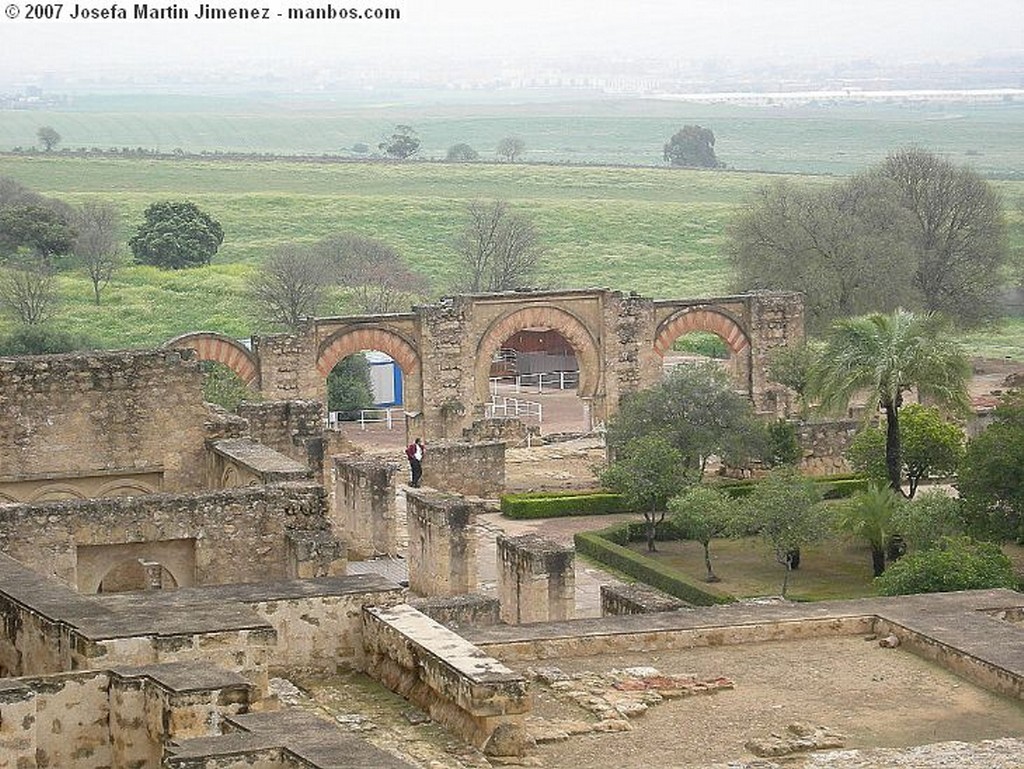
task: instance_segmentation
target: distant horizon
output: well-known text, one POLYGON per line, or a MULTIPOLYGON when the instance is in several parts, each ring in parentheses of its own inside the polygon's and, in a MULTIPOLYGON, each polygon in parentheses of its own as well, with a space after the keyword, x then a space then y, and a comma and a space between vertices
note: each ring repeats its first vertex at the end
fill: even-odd
MULTIPOLYGON (((605 0, 521 0, 513 6, 489 6, 468 0, 372 0, 377 9, 396 9, 400 18, 389 20, 288 20, 289 0, 248 0, 231 8, 266 7, 267 19, 198 20, 202 3, 185 0, 170 5, 177 15, 187 11, 189 20, 134 20, 135 4, 92 0, 63 4, 60 20, 31 20, 31 4, 18 1, 0 19, 0 88, 101 80, 109 84, 160 84, 183 76, 223 84, 264 80, 270 90, 291 76, 315 82, 417 82, 510 80, 572 72, 612 77, 671 77, 674 72, 702 73, 710 79, 743 73, 769 80, 780 72, 841 70, 862 65, 883 73, 915 67, 932 71, 940 81, 947 65, 958 79, 957 64, 1024 60, 1024 15, 1017 0, 995 0, 982 4, 953 0, 862 0, 857 6, 813 0, 730 0, 725 4, 710 0, 609 2, 605 0), (86 12, 111 15, 114 10, 126 17, 86 21, 69 18, 86 12)), ((1024 87, 1024 66, 1013 63, 998 85, 1024 87)), ((308 0, 300 7, 346 13, 348 9, 308 0)), ((204 4, 215 9, 230 8, 221 1, 204 4)))

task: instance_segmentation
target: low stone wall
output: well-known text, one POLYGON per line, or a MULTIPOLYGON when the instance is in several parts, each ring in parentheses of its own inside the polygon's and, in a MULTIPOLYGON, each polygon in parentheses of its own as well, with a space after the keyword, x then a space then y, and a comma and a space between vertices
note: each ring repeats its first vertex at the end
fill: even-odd
POLYGON ((82 596, 53 580, 43 578, 4 555, 0 557, 0 615, 8 619, 0 632, 0 674, 17 676, 54 674, 66 671, 196 661, 239 673, 262 689, 270 672, 300 669, 333 672, 340 666, 358 667, 362 651, 360 611, 364 605, 391 606, 405 599, 403 589, 376 575, 362 575, 151 592, 82 596))
POLYGON ((43 678, 31 677, 0 680, 0 708, 4 717, 0 730, 0 765, 13 767, 65 767, 77 769, 105 769, 112 767, 160 768, 164 741, 212 734, 220 718, 246 711, 253 700, 254 688, 238 676, 204 666, 171 665, 132 669, 103 670, 68 673, 43 678))
POLYGON ((625 585, 604 585, 600 586, 601 608, 601 616, 613 616, 635 614, 646 614, 677 610, 689 607, 687 603, 673 596, 641 583, 625 585))
POLYGON ((488 443, 465 443, 440 441, 427 444, 423 465, 422 485, 443 491, 483 497, 495 497, 502 493, 505 487, 505 444, 500 442, 488 443))
POLYGON ((217 489, 233 488, 293 481, 309 480, 313 472, 306 466, 262 444, 248 438, 218 439, 210 443, 210 487, 217 489))
POLYGON ((463 430, 463 441, 472 444, 501 442, 510 447, 524 447, 535 441, 539 441, 541 434, 540 427, 536 425, 527 425, 519 418, 488 418, 475 420, 471 426, 463 430))
POLYGON ((500 620, 500 603, 499 599, 476 593, 462 595, 411 599, 408 603, 422 613, 449 628, 469 627, 482 627, 498 624, 500 620))
POLYGON ((864 425, 863 420, 836 420, 832 421, 795 422, 798 443, 802 451, 802 456, 797 467, 802 473, 810 475, 832 475, 850 473, 851 469, 844 455, 856 434, 864 425))
POLYGON ((526 680, 454 633, 411 607, 404 604, 387 609, 365 608, 363 614, 367 672, 386 686, 424 708, 434 720, 442 724, 466 741, 493 753, 496 747, 488 742, 501 724, 519 724, 531 706, 526 680))
POLYGON ((334 456, 332 460, 333 470, 333 487, 331 519, 335 534, 346 543, 351 560, 361 560, 383 555, 393 556, 398 554, 395 496, 395 476, 398 470, 398 465, 372 458, 334 456))
POLYGON ((278 452, 311 469, 317 478, 322 476, 324 469, 325 446, 324 431, 324 407, 321 402, 312 400, 279 400, 275 401, 244 401, 238 405, 236 412, 249 423, 248 434, 254 440, 273 449, 278 452))
POLYGON ((105 575, 122 563, 144 557, 162 564, 170 571, 176 585, 211 584, 290 578, 287 531, 329 531, 324 490, 318 485, 302 482, 188 495, 153 494, 147 496, 0 506, 0 550, 42 574, 55 576, 87 594, 97 591, 105 575), (183 540, 192 551, 191 561, 169 548, 179 548, 183 540), (126 545, 122 553, 116 548, 89 552, 88 547, 126 545))

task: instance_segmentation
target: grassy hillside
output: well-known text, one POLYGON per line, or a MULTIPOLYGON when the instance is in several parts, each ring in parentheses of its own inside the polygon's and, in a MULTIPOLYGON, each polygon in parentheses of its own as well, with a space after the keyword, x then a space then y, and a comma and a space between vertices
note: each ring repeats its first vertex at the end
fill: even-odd
MULTIPOLYGON (((504 198, 535 220, 548 250, 541 269, 541 283, 555 287, 603 286, 655 296, 706 296, 730 290, 730 277, 724 253, 728 220, 758 186, 779 177, 731 171, 707 172, 659 168, 572 167, 540 165, 409 163, 315 163, 311 162, 53 157, 0 155, 0 176, 9 176, 42 193, 75 203, 93 197, 114 201, 124 211, 127 236, 151 201, 190 198, 223 223, 226 242, 210 267, 174 273, 136 266, 126 270, 105 290, 101 307, 91 304, 91 286, 83 275, 65 273, 60 284, 66 300, 59 321, 110 346, 152 345, 186 330, 211 329, 242 337, 256 330, 244 297, 245 278, 266 254, 282 242, 314 240, 340 230, 352 230, 390 242, 429 282, 434 295, 447 290, 459 273, 451 244, 461 228, 465 203, 473 198, 504 198)), ((1024 182, 998 182, 1007 198, 1021 197, 1024 182)), ((1000 351, 1015 343, 1013 328, 999 343, 1000 351)), ((804 177, 801 184, 827 184, 829 177, 804 177)), ((346 312, 343 297, 337 297, 329 312, 346 312)))

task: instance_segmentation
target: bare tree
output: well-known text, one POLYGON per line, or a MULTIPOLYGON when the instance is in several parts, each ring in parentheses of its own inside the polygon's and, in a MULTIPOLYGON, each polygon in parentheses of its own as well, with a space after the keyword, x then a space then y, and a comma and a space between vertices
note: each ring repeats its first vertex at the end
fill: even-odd
POLYGON ((35 255, 24 254, 20 257, 10 259, 6 267, 0 271, 0 308, 7 314, 24 325, 31 326, 39 325, 52 316, 57 306, 58 295, 54 269, 49 260, 35 255))
POLYGON ((84 267, 93 285, 96 306, 100 304, 100 290, 107 285, 116 271, 126 263, 126 257, 119 247, 118 235, 121 224, 121 215, 113 205, 100 201, 87 201, 76 213, 74 223, 76 234, 73 251, 84 267))
POLYGON ((526 150, 525 142, 521 138, 514 136, 509 136, 501 139, 496 148, 497 154, 509 162, 514 162, 524 154, 526 150))
POLYGON ((55 129, 50 126, 41 126, 36 133, 46 152, 52 151, 61 140, 61 136, 55 129))
POLYGON ((483 202, 474 200, 467 207, 468 222, 455 244, 465 276, 458 287, 470 291, 504 291, 526 286, 532 281, 543 250, 536 230, 531 221, 513 212, 506 201, 483 202))
POLYGON ((323 302, 326 290, 331 281, 331 271, 327 262, 319 252, 308 247, 291 244, 281 247, 267 258, 250 280, 248 292, 256 307, 257 313, 262 320, 291 329, 298 329, 305 318, 315 316, 323 302))
POLYGON ((333 281, 352 290, 357 310, 364 313, 383 313, 396 312, 409 306, 415 297, 426 291, 426 281, 410 269, 396 250, 382 241, 354 233, 339 233, 318 243, 315 249, 330 266, 333 281))

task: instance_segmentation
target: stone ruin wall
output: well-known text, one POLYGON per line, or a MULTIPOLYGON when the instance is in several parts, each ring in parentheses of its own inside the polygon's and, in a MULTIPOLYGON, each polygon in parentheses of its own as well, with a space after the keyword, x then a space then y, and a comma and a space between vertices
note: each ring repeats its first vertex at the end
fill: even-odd
POLYGON ((322 477, 324 470, 325 444, 324 431, 324 407, 321 402, 309 400, 289 400, 264 402, 244 401, 236 408, 237 415, 248 422, 248 435, 254 440, 310 468, 316 478, 322 477))
POLYGON ((795 424, 798 443, 802 451, 802 455, 797 468, 806 475, 825 476, 850 473, 852 470, 844 455, 856 435, 864 426, 864 420, 835 420, 829 421, 799 422, 795 424))
POLYGON ((64 480, 73 487, 80 478, 112 480, 145 476, 148 482, 158 478, 163 491, 197 490, 205 486, 204 420, 209 416, 201 394, 202 374, 192 351, 157 350, 26 357, 0 359, 0 501, 5 495, 4 487, 31 479, 45 485, 64 480))
POLYGON ((505 459, 505 444, 500 442, 472 444, 468 443, 440 441, 427 443, 423 466, 422 485, 442 491, 480 497, 494 497, 504 492, 506 472, 505 459))
POLYGON ((398 469, 397 465, 371 458, 366 459, 337 456, 333 458, 333 487, 331 521, 336 536, 345 542, 351 560, 361 560, 382 555, 395 556, 398 552, 397 517, 395 499, 395 476, 398 469))
POLYGON ((139 556, 129 546, 148 542, 152 559, 159 560, 163 554, 157 547, 161 542, 189 542, 194 557, 194 573, 173 575, 180 586, 284 579, 295 575, 288 573, 288 531, 329 531, 324 490, 318 484, 298 483, 187 495, 156 494, 147 496, 0 506, 0 550, 40 573, 56 577, 84 591, 93 592, 105 572, 123 560, 139 556), (95 563, 88 574, 81 573, 78 549, 98 545, 126 545, 123 552, 111 551, 105 562, 95 563))

